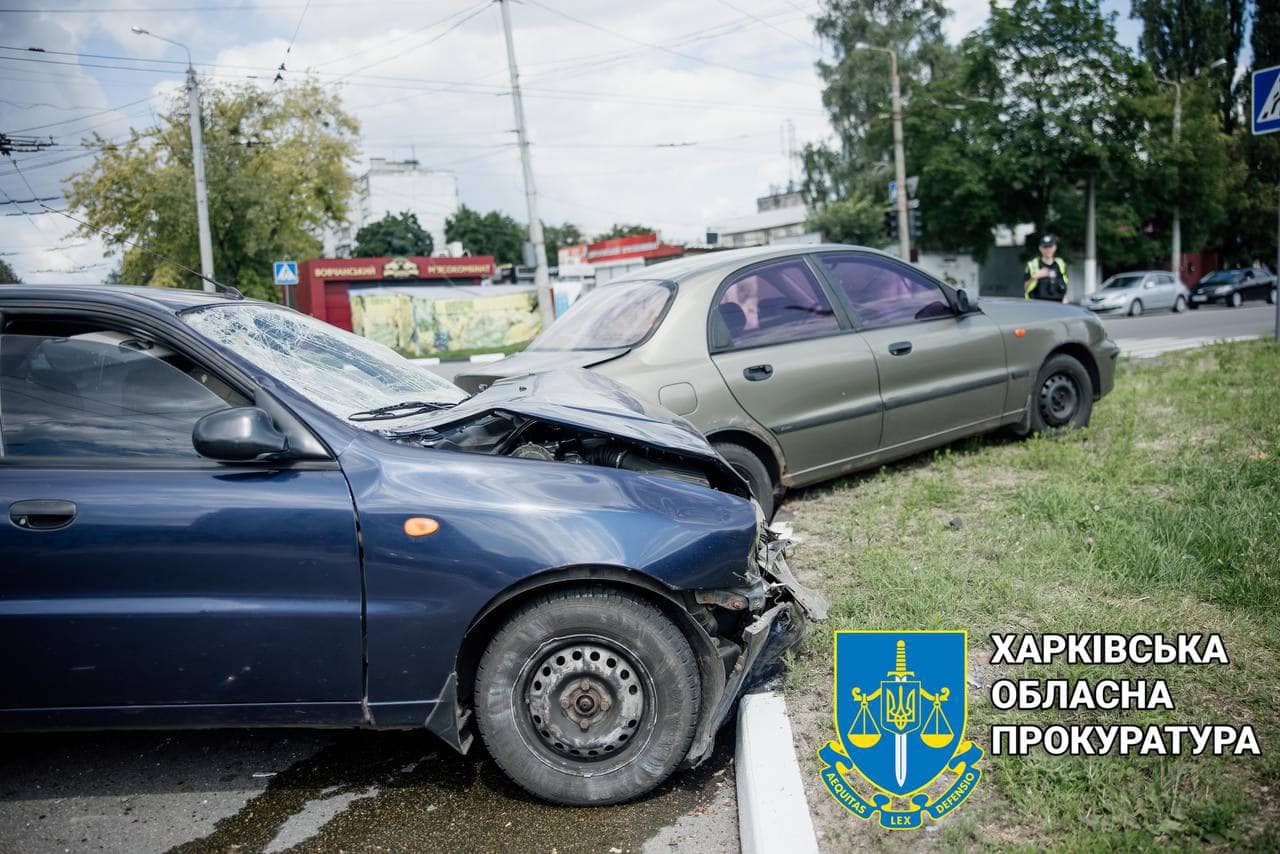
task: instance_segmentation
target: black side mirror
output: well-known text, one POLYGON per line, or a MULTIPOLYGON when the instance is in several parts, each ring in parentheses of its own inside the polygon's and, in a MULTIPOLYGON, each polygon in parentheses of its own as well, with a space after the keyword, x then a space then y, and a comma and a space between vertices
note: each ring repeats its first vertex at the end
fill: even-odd
POLYGON ((966 290, 962 288, 956 290, 956 303, 960 314, 967 314, 976 311, 976 306, 971 302, 966 290))
POLYGON ((275 456, 282 454, 289 448, 286 436, 276 429, 269 415, 262 408, 247 406, 225 409, 210 413, 196 422, 193 431, 193 446, 198 453, 211 459, 227 461, 253 461, 268 455, 275 456))

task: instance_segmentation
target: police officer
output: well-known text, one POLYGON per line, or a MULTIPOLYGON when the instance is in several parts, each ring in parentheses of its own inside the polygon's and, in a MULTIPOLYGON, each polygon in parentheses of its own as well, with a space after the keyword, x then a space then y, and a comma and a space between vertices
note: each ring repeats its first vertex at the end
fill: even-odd
POLYGON ((1027 277, 1024 283, 1024 297, 1029 300, 1034 299, 1068 302, 1068 278, 1064 261, 1056 257, 1057 241, 1053 234, 1044 234, 1039 241, 1039 255, 1028 262, 1026 271, 1027 277))

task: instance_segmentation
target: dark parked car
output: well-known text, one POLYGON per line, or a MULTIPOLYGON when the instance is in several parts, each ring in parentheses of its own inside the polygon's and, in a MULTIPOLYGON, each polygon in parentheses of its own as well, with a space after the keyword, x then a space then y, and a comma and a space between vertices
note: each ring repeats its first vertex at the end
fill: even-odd
POLYGON ((0 523, 0 725, 5 728, 258 726, 424 727, 464 753, 478 733, 499 765, 528 791, 565 804, 606 804, 642 795, 679 767, 702 762, 744 686, 800 636, 806 615, 821 616, 822 600, 797 585, 743 480, 685 420, 639 401, 607 377, 569 370, 497 385, 474 398, 383 347, 277 305, 190 291, 140 288, 9 286, 0 293, 0 498, 8 518, 0 523))
POLYGON ((1249 267, 1240 269, 1215 271, 1199 281, 1190 291, 1188 307, 1197 310, 1203 304, 1219 302, 1231 307, 1238 307, 1248 300, 1263 300, 1274 305, 1276 297, 1276 276, 1266 267, 1257 268, 1249 267))

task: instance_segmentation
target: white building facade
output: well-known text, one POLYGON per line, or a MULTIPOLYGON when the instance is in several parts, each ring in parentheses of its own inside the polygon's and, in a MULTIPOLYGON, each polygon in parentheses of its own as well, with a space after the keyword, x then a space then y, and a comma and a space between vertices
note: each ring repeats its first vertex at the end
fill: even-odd
POLYGON ((457 212, 459 205, 458 183, 455 174, 423 168, 417 160, 393 161, 371 157, 368 170, 356 179, 354 192, 349 205, 348 220, 339 226, 325 230, 322 236, 325 257, 352 257, 358 231, 366 224, 379 220, 386 215, 409 211, 416 215, 419 223, 431 236, 434 244, 433 254, 445 255, 445 221, 457 212))
POLYGON ((788 187, 786 190, 776 189, 766 196, 757 198, 757 213, 727 219, 707 228, 707 244, 723 248, 735 248, 774 244, 810 244, 819 242, 820 236, 808 228, 809 211, 798 191, 788 187))

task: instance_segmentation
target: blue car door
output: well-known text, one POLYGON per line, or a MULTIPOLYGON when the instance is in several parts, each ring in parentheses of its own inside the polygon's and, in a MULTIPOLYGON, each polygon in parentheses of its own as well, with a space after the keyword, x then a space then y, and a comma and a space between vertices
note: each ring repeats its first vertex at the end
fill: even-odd
POLYGON ((0 330, 0 610, 0 720, 18 720, 44 709, 79 710, 86 723, 111 723, 122 711, 140 723, 279 722, 348 722, 357 720, 363 691, 360 572, 352 498, 337 462, 317 460, 290 464, 222 464, 200 457, 191 446, 192 425, 207 412, 250 402, 243 393, 163 339, 163 330, 136 331, 104 320, 6 312, 0 330))

